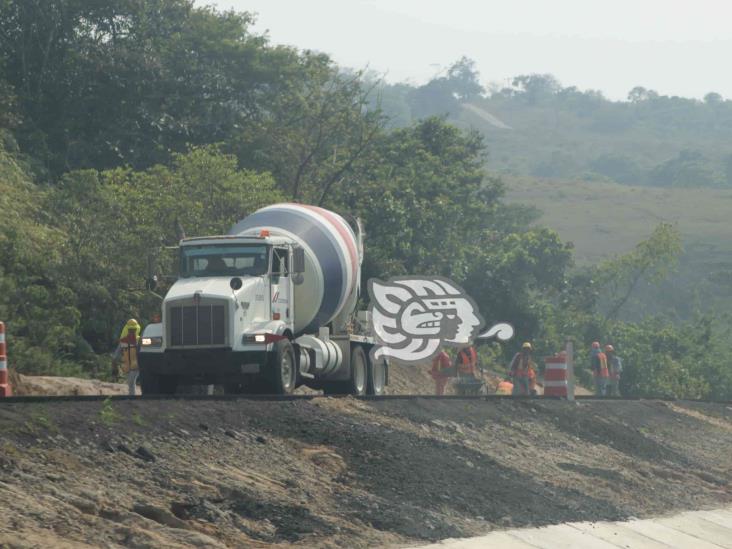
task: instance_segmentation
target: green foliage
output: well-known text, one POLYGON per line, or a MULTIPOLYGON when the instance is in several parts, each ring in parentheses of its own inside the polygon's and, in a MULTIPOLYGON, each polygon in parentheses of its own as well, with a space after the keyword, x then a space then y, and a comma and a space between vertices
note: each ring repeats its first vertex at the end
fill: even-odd
MULTIPOLYGON (((197 7, 190 0, 98 1, 66 0, 0 0, 0 250, 0 318, 8 321, 11 365, 23 372, 108 377, 111 351, 123 322, 132 315, 144 321, 159 308, 159 301, 143 288, 149 253, 176 244, 183 230, 189 235, 221 234, 258 207, 288 199, 317 204, 363 219, 367 231, 363 280, 412 273, 445 275, 466 287, 489 322, 510 320, 518 330, 515 344, 532 338, 539 356, 555 352, 569 336, 584 345, 595 339, 611 340, 626 359, 625 390, 627 394, 728 397, 732 394, 732 374, 722 359, 731 350, 717 323, 701 319, 693 327, 652 320, 633 323, 615 320, 633 293, 664 281, 681 249, 678 229, 664 223, 632 251, 602 262, 602 254, 589 258, 598 267, 574 269, 573 246, 555 232, 537 225, 537 209, 506 202, 504 181, 485 172, 486 161, 496 171, 566 177, 591 174, 593 189, 607 189, 602 179, 675 187, 727 184, 732 176, 732 155, 725 149, 732 115, 730 103, 710 93, 703 104, 635 88, 628 103, 606 101, 599 92, 564 88, 550 74, 515 77, 511 87, 486 96, 473 62, 464 57, 424 86, 386 85, 361 72, 343 70, 326 55, 271 45, 266 37, 251 33, 251 15, 197 7)), ((561 219, 575 220, 587 210, 587 200, 569 216, 564 202, 574 187, 544 203, 548 209, 559 203, 561 219)), ((514 349, 495 345, 482 351, 484 360, 499 365, 514 349)), ((111 425, 120 418, 109 400, 100 409, 100 420, 111 425)), ((610 207, 594 215, 596 225, 614 216, 610 207)), ((170 273, 174 262, 162 259, 156 270, 170 273)), ((716 266, 716 279, 725 280, 725 264, 716 266)))
MULTIPOLYGON (((448 114, 453 122, 463 127, 477 128, 487 137, 491 153, 491 170, 501 173, 565 179, 586 178, 592 174, 599 174, 624 184, 670 187, 712 187, 729 185, 727 162, 732 123, 732 103, 713 92, 706 95, 704 101, 666 96, 639 86, 629 92, 627 101, 611 101, 595 90, 582 91, 573 86, 565 87, 551 74, 531 74, 515 76, 510 87, 493 90, 487 95, 480 92, 465 94, 456 93, 455 82, 447 74, 418 87, 399 85, 381 87, 383 96, 405 98, 413 119, 439 114, 448 114)), ((383 104, 386 115, 405 121, 405 108, 401 102, 391 101, 383 104)), ((472 67, 472 61, 464 58, 455 66, 472 67)), ((478 75, 466 69, 465 74, 478 75)))
POLYGON ((607 301, 607 316, 612 319, 616 318, 620 310, 627 302, 640 282, 644 280, 653 283, 657 283, 665 279, 676 264, 682 249, 681 237, 677 227, 668 223, 660 223, 648 238, 636 245, 635 249, 621 256, 605 261, 597 267, 595 275, 598 286, 602 287, 607 301))
POLYGON ((99 412, 99 416, 102 423, 108 426, 111 426, 120 421, 121 417, 117 410, 114 407, 110 396, 103 401, 99 412))
POLYGON ((730 347, 727 338, 715 330, 716 323, 709 318, 701 317, 693 323, 677 325, 658 319, 649 319, 639 323, 615 323, 607 335, 623 359, 624 371, 621 381, 621 391, 628 396, 657 396, 687 398, 728 398, 732 389, 732 369, 724 357, 729 355, 730 347))

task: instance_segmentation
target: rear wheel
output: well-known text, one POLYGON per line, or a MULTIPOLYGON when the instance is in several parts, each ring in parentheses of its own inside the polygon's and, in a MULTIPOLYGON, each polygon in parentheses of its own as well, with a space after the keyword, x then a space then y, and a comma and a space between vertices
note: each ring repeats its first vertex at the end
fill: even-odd
POLYGON ((363 347, 356 345, 351 352, 350 365, 350 378, 345 381, 341 381, 327 382, 322 385, 325 394, 339 394, 362 395, 366 394, 367 389, 368 363, 363 347))
POLYGON ((368 367, 368 382, 367 393, 370 395, 376 395, 376 396, 385 394, 386 389, 387 369, 387 363, 382 359, 377 361, 374 363, 369 360, 368 367))
POLYGON ((274 351, 271 358, 272 362, 269 371, 269 384, 270 388, 274 394, 290 394, 295 389, 297 378, 297 368, 295 358, 294 349, 289 339, 284 339, 277 341, 274 345, 274 351))
POLYGON ((367 387, 368 361, 365 353, 363 347, 359 346, 355 346, 352 351, 351 356, 351 376, 347 384, 349 394, 358 395, 362 395, 366 394, 367 387))

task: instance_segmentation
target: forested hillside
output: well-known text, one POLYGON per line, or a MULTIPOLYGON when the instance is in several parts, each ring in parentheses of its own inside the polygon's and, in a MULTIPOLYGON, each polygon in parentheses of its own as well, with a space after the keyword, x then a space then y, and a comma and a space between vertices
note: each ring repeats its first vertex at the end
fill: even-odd
POLYGON ((609 101, 598 91, 566 86, 549 74, 519 75, 506 86, 484 87, 474 62, 464 57, 423 86, 381 85, 379 103, 394 125, 408 124, 424 116, 441 114, 457 126, 481 132, 488 152, 486 170, 505 179, 511 200, 533 206, 541 211, 539 222, 559 231, 562 238, 575 244, 576 261, 583 265, 595 264, 630 250, 660 222, 676 224, 684 245, 677 266, 661 284, 639 284, 620 313, 623 319, 637 319, 649 314, 660 314, 675 321, 692 321, 701 313, 723 316, 732 304, 732 250, 728 242, 730 229, 728 203, 732 189, 732 102, 711 91, 701 100, 665 96, 641 86, 633 87, 624 101, 609 101))
MULTIPOLYGON (((540 356, 557 350, 569 336, 582 347, 595 339, 614 342, 626 360, 625 393, 726 397, 732 396, 732 371, 717 359, 732 350, 717 319, 701 319, 688 326, 650 318, 632 324, 619 320, 632 290, 664 279, 680 254, 680 236, 674 226, 663 223, 648 231, 636 249, 596 265, 575 268, 572 246, 538 223, 536 209, 506 202, 504 181, 486 172, 486 165, 496 173, 522 157, 506 152, 507 160, 495 161, 497 149, 480 133, 455 124, 426 107, 397 122, 390 115, 401 99, 364 75, 338 66, 326 55, 276 45, 251 30, 251 15, 196 7, 186 0, 113 1, 53 0, 7 0, 0 3, 0 129, 3 144, 0 159, 0 316, 8 325, 12 367, 24 372, 108 375, 111 350, 123 322, 132 315, 146 320, 159 309, 159 300, 143 288, 148 255, 177 242, 181 228, 189 235, 225 232, 235 222, 265 204, 285 200, 312 203, 363 218, 367 235, 364 279, 411 273, 445 275, 466 286, 488 321, 510 320, 517 327, 519 340, 534 339, 540 356)), ((468 68, 458 66, 451 77, 465 82, 454 103, 484 104, 468 68)), ((514 349, 483 348, 484 359, 502 362, 514 349)))
POLYGON ((625 101, 610 101, 597 90, 582 91, 573 86, 564 86, 550 74, 521 75, 512 79, 511 86, 486 90, 480 83, 480 76, 471 60, 463 58, 451 66, 443 76, 438 76, 423 86, 385 85, 381 87, 381 104, 394 124, 407 124, 424 116, 447 115, 458 125, 478 129, 484 134, 490 154, 490 168, 501 173, 549 178, 615 181, 621 184, 666 187, 732 187, 732 102, 711 91, 701 100, 665 96, 640 86, 631 89, 625 101))

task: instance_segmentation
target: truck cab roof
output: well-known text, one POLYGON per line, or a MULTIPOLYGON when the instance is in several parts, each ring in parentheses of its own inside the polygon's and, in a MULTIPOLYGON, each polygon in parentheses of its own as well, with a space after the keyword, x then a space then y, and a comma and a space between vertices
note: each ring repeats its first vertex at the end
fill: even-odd
POLYGON ((277 245, 285 245, 292 244, 291 240, 282 236, 273 236, 269 235, 265 236, 251 235, 214 235, 210 236, 185 238, 180 241, 180 246, 189 246, 193 245, 197 246, 211 244, 211 245, 232 244, 254 244, 277 245))

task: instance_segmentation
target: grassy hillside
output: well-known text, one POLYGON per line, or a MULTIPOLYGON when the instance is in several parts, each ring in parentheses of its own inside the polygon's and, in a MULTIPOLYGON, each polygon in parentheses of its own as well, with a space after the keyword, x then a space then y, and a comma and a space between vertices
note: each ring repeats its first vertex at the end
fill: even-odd
POLYGON ((615 254, 626 252, 649 235, 655 225, 663 221, 677 223, 684 240, 684 252, 677 271, 661 288, 643 288, 636 298, 636 307, 631 309, 633 316, 641 311, 663 312, 687 318, 699 310, 725 311, 732 301, 732 245, 731 240, 732 190, 714 189, 671 189, 627 186, 614 183, 548 180, 520 177, 506 177, 509 201, 533 205, 543 212, 539 222, 558 231, 562 238, 573 242, 576 248, 576 258, 579 265, 594 264, 615 254))

